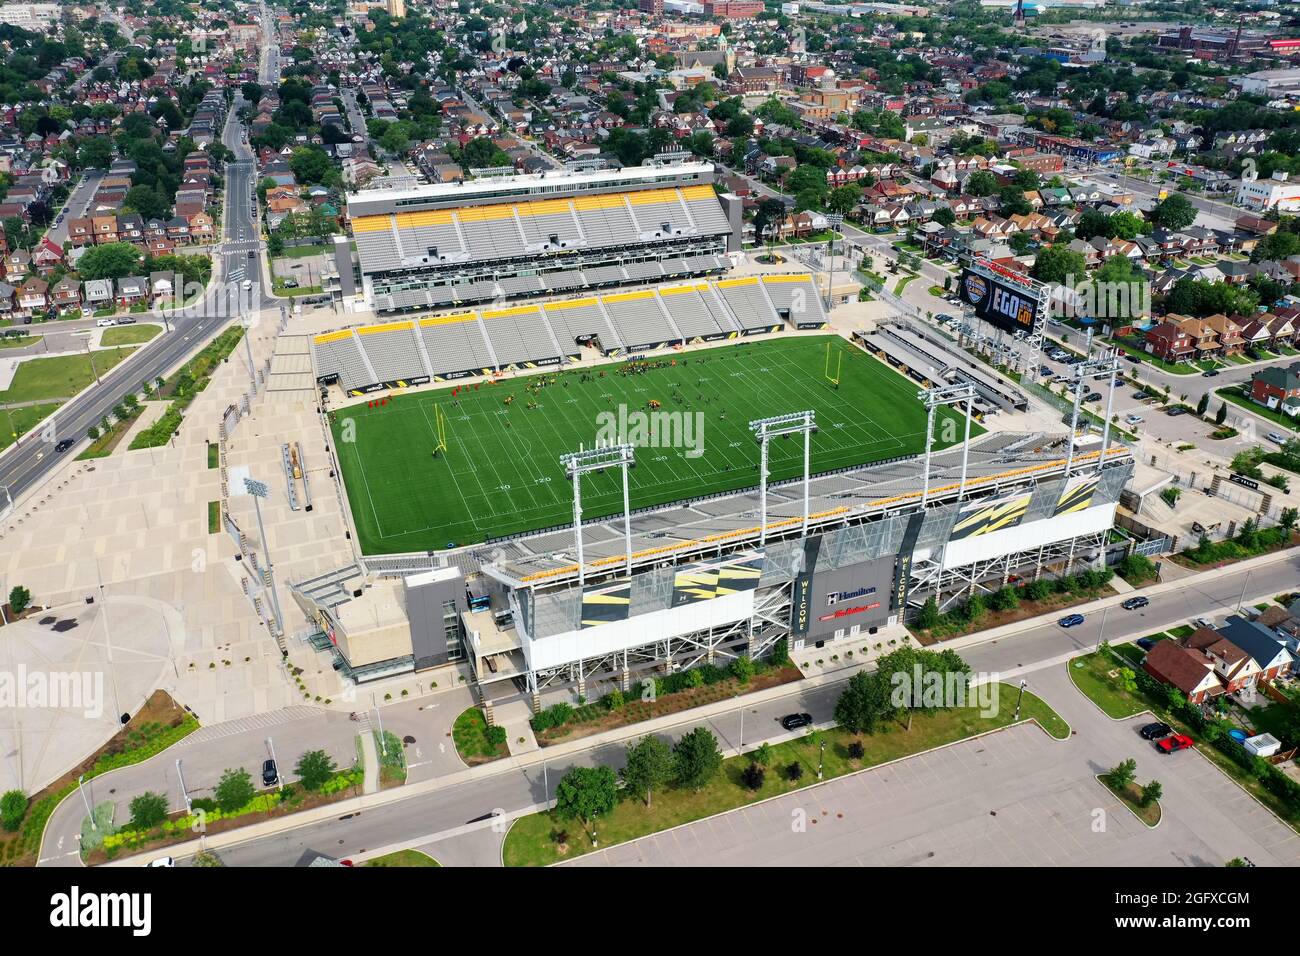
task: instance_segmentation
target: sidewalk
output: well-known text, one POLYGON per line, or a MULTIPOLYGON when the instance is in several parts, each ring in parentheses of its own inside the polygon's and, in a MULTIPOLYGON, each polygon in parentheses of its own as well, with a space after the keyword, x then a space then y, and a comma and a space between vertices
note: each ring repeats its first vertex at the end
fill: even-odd
MULTIPOLYGON (((430 795, 444 789, 497 774, 527 770, 546 762, 598 747, 605 747, 685 725, 694 725, 734 709, 738 699, 750 705, 806 693, 811 688, 841 682, 853 673, 870 665, 862 662, 823 672, 794 683, 781 685, 738 698, 729 698, 687 711, 581 738, 400 787, 359 797, 218 834, 204 840, 207 849, 218 849, 403 800, 430 795)), ((1004 638, 1051 623, 1049 616, 1040 616, 944 642, 939 648, 957 650, 1004 638)), ((1202 573, 1202 581, 1291 559, 1295 556, 1289 549, 1202 573)), ((1079 613, 1117 606, 1125 597, 1117 594, 1071 609, 1079 613)), ((195 840, 167 847, 171 856, 187 856, 199 851, 201 841, 195 840)), ((1167 582, 1142 589, 1147 595, 1182 590, 1185 581, 1167 582)), ((113 861, 110 866, 139 865, 155 853, 113 861)), ((1153 631, 1182 622, 1182 618, 1165 625, 1145 625, 1144 630, 1153 631)), ((506 815, 511 818, 534 811, 520 810, 506 815)), ((1077 651, 1062 656, 1062 660, 1079 655, 1077 651)), ((1038 663, 1026 666, 1026 670, 1042 666, 1038 663)), ((758 744, 748 743, 745 749, 752 750, 758 744)))

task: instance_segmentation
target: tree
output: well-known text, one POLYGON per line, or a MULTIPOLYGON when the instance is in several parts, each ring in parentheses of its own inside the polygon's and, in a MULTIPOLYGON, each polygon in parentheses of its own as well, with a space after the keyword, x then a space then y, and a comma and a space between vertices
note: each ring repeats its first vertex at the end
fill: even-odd
POLYGON ((777 231, 785 215, 785 207, 781 201, 771 197, 761 200, 755 213, 754 224, 756 241, 761 243, 765 240, 769 225, 774 225, 777 231))
POLYGON ((1215 416, 1215 421, 1216 425, 1222 426, 1226 420, 1227 412, 1226 401, 1222 402, 1215 416))
POLYGON ((1031 273, 1034 278, 1047 283, 1064 283, 1070 275, 1080 280, 1086 275, 1086 262, 1083 255, 1070 249, 1064 244, 1056 244, 1038 253, 1031 273))
POLYGON ((116 279, 131 275, 139 269, 141 261, 141 253, 130 243, 109 243, 89 248, 78 261, 77 269, 82 279, 116 279))
POLYGON ((28 805, 27 797, 22 790, 12 789, 0 796, 0 824, 7 832, 15 832, 19 830, 28 805))
POLYGON ((1167 229, 1180 229, 1185 228, 1193 224, 1196 218, 1196 210, 1190 201, 1180 193, 1175 192, 1157 204, 1151 213, 1152 222, 1167 229))
POLYGON ((131 188, 126 194, 123 200, 123 205, 134 210, 146 219, 161 219, 167 215, 169 208, 164 198, 153 188, 147 185, 138 185, 131 188))
POLYGON ((1106 772, 1106 780, 1113 789, 1120 790, 1126 789, 1134 780, 1136 769, 1136 761, 1132 758, 1128 758, 1106 772))
POLYGON ((78 148, 77 155, 77 164, 84 169, 107 169, 112 163, 114 155, 113 142, 106 136, 95 136, 82 141, 78 148))
POLYGON ((673 749, 675 778, 679 785, 687 789, 700 790, 709 783, 721 766, 722 756, 715 737, 707 728, 697 727, 681 738, 673 749))
POLYGON ((839 725, 854 733, 872 733, 878 723, 891 710, 890 689, 887 679, 879 671, 872 673, 860 671, 850 678, 835 704, 834 715, 839 725))
POLYGON ((954 225, 956 221, 956 215, 952 209, 948 207, 941 207, 932 215, 932 220, 941 225, 946 227, 950 227, 954 225))
POLYGON ((92 441, 96 440, 100 437, 100 433, 98 427, 94 425, 90 425, 87 430, 87 438, 92 441))
POLYGON ((562 778, 557 787, 555 812, 563 819, 580 819, 585 825, 597 817, 607 814, 614 808, 617 798, 617 780, 612 769, 606 766, 592 767, 574 767, 562 778))
POLYGON ((255 795, 255 791, 251 775, 243 767, 236 770, 227 768, 223 773, 214 792, 214 796, 221 811, 225 813, 234 813, 248 805, 255 795))
POLYGON ((295 176, 300 183, 314 184, 322 182, 331 168, 331 162, 327 153, 320 146, 308 145, 295 149, 290 158, 290 166, 295 176))
POLYGON ((1162 786, 1158 780, 1153 780, 1141 788, 1140 806, 1147 807, 1162 797, 1163 791, 1162 786))
POLYGON ((141 831, 150 830, 162 824, 166 818, 168 806, 166 797, 155 792, 147 791, 132 799, 129 805, 130 824, 133 829, 141 831))
POLYGON ((672 757, 670 749, 663 740, 652 735, 647 735, 634 745, 629 746, 625 766, 621 774, 628 792, 643 800, 647 807, 651 806, 652 792, 668 782, 672 774, 672 757))
POLYGON ((751 761, 763 767, 770 766, 772 758, 772 749, 769 743, 765 742, 751 753, 751 761))
POLYGON ((742 773, 742 780, 748 789, 752 791, 756 791, 762 788, 765 777, 765 769, 760 765, 756 763, 750 763, 742 773))
POLYGON ((940 623, 941 617, 935 596, 930 596, 922 606, 916 620, 917 627, 923 630, 928 630, 934 628, 940 623))
POLYGON ((1196 412, 1199 417, 1204 417, 1209 405, 1210 397, 1208 392, 1202 394, 1196 407, 1196 412))
POLYGON ((977 170, 968 177, 965 184, 965 190, 969 195, 980 197, 994 195, 998 189, 998 184, 994 175, 986 170, 977 170))
POLYGON ((1300 519, 1300 509, 1293 507, 1287 507, 1282 510, 1279 520, 1279 524, 1284 530, 1289 532, 1293 530, 1300 519))
POLYGON ((20 614, 30 606, 31 600, 31 593, 26 587, 19 585, 12 588, 9 594, 9 604, 11 611, 16 614, 20 614))
POLYGON ((336 765, 332 758, 323 750, 312 750, 301 755, 295 767, 295 772, 305 790, 314 792, 320 789, 336 772, 336 765))

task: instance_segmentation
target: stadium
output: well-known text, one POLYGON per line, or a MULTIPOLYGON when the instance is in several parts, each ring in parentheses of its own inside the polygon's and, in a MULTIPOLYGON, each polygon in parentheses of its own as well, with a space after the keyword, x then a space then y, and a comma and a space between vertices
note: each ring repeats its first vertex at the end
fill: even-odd
MULTIPOLYGON (((987 370, 960 370, 946 361, 938 344, 895 325, 832 334, 819 282, 807 273, 771 272, 673 281, 520 302, 458 305, 318 332, 307 342, 324 434, 355 560, 290 586, 294 600, 319 630, 315 641, 346 678, 357 683, 449 665, 459 666, 486 705, 522 698, 536 710, 552 695, 594 695, 702 662, 767 655, 777 641, 834 648, 903 624, 931 596, 944 608, 1017 580, 1064 574, 1100 560, 1134 461, 1127 446, 1038 431, 988 431, 982 411, 1019 408, 1016 389, 987 370)), ((364 243, 358 240, 366 296, 393 294, 364 243)), ((684 175, 677 167, 633 170, 618 186, 625 212, 636 176, 684 175)), ((495 182, 492 199, 514 204, 537 183, 495 182)), ((490 271, 502 292, 501 260, 488 252, 456 266, 490 271)), ((416 269, 431 283, 445 266, 429 262, 416 269)), ((652 252, 666 240, 641 236, 652 252)), ((732 236, 718 233, 719 255, 732 236)))
POLYGON ((356 247, 356 265, 346 241, 335 242, 335 258, 344 299, 360 298, 366 308, 381 314, 614 287, 635 283, 721 274, 729 265, 728 252, 739 252, 741 204, 739 197, 717 195, 712 164, 686 161, 684 154, 664 154, 648 165, 615 170, 582 168, 522 175, 484 175, 464 183, 422 185, 407 189, 377 189, 348 194, 347 211, 356 247))

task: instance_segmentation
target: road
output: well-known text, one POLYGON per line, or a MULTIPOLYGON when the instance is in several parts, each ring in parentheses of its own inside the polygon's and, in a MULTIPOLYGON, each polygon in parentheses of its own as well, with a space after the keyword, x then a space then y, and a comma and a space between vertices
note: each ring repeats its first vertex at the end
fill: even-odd
POLYGON ((101 378, 100 382, 67 403, 51 418, 55 428, 33 430, 0 457, 0 487, 7 489, 6 502, 16 500, 41 483, 63 463, 76 457, 75 449, 61 454, 54 452, 54 443, 68 436, 83 442, 88 428, 100 422, 128 393, 139 392, 141 383, 161 376, 208 342, 231 314, 231 299, 237 296, 259 308, 277 302, 263 294, 260 269, 250 271, 251 289, 226 289, 222 277, 248 265, 250 251, 255 255, 259 245, 257 227, 250 205, 254 182, 254 163, 235 116, 239 97, 229 112, 223 133, 222 142, 236 153, 237 161, 227 165, 224 198, 224 241, 214 269, 214 279, 200 302, 165 314, 171 329, 140 348, 139 352, 101 378))
MULTIPOLYGON (((606 764, 621 767, 626 745, 621 741, 596 745, 574 757, 558 758, 553 765, 513 768, 348 815, 242 843, 219 851, 228 866, 290 866, 310 850, 341 858, 397 842, 416 845, 442 833, 482 819, 495 811, 510 813, 531 807, 554 795, 555 785, 570 766, 606 764)), ((1117 644, 1202 615, 1219 621, 1233 612, 1244 591, 1249 601, 1293 589, 1300 559, 1294 556, 1252 571, 1236 571, 1205 582, 1189 575, 1183 588, 1152 596, 1149 607, 1129 613, 1116 607, 1090 614, 1084 624, 1065 631, 1052 618, 1013 636, 965 647, 960 652, 977 673, 1024 676, 1034 688, 1034 671, 1057 666, 1064 656, 1092 651, 1103 638, 1117 644)), ((843 680, 812 687, 795 685, 787 696, 762 703, 744 703, 709 720, 685 718, 668 737, 672 739, 700 724, 709 726, 725 749, 782 737, 778 717, 794 711, 809 712, 818 723, 833 721, 833 706, 843 680)), ((626 728, 631 739, 637 736, 636 727, 626 728)))
MULTIPOLYGON (((0 456, 0 487, 5 508, 48 478, 62 463, 75 458, 76 449, 58 454, 53 445, 66 436, 82 442, 89 427, 98 423, 129 393, 138 391, 141 384, 162 375, 205 345, 236 310, 255 310, 284 304, 268 292, 264 284, 258 218, 254 213, 256 173, 254 157, 237 117, 243 98, 236 92, 223 129, 222 141, 237 157, 225 169, 223 241, 214 254, 213 280, 200 302, 165 314, 170 329, 139 349, 138 353, 105 375, 97 384, 61 407, 50 420, 55 428, 34 430, 0 456), (233 282, 222 281, 233 274, 239 277, 233 282)), ((261 75, 265 86, 278 83, 279 66, 270 11, 263 5, 262 18, 268 40, 261 75)))
POLYGON ((70 195, 62 208, 56 215, 56 219, 44 236, 62 247, 67 240, 70 220, 86 217, 96 190, 106 172, 96 169, 86 171, 80 182, 70 195))

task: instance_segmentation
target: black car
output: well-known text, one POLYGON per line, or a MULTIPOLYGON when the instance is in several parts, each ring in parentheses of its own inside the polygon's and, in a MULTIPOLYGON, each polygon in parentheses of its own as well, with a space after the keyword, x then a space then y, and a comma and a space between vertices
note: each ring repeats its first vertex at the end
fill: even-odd
POLYGON ((1166 411, 1166 414, 1171 417, 1176 417, 1187 413, 1187 409, 1181 406, 1173 406, 1166 411))
POLYGON ((273 759, 268 758, 264 762, 262 770, 262 778, 264 786, 270 787, 278 784, 278 771, 276 763, 273 759))
POLYGON ((250 259, 254 259, 255 257, 255 252, 253 251, 249 251, 248 254, 248 258, 250 259))
POLYGON ((804 713, 787 714, 779 720, 784 730, 791 731, 805 727, 810 726, 813 722, 810 714, 804 713))
POLYGON ((1137 639, 1134 643, 1141 649, 1148 652, 1156 645, 1157 640, 1152 638, 1144 637, 1137 639))
POLYGON ((1143 608, 1149 605, 1149 599, 1144 596, 1134 596, 1122 602, 1121 607, 1126 610, 1131 610, 1143 608))
POLYGON ((67 438, 59 441, 55 446, 55 453, 62 453, 72 448, 75 443, 73 439, 67 438))
POLYGON ((1157 722, 1143 726, 1140 732, 1143 738, 1149 740, 1156 740, 1167 736, 1172 733, 1172 729, 1168 724, 1161 722, 1157 722))
POLYGON ((1084 399, 1085 403, 1086 402, 1100 401, 1102 397, 1101 393, 1097 392, 1090 392, 1084 399))
POLYGON ((1220 373, 1216 370, 1210 369, 1212 370, 1207 370, 1202 373, 1202 377, 1217 377, 1220 373))

